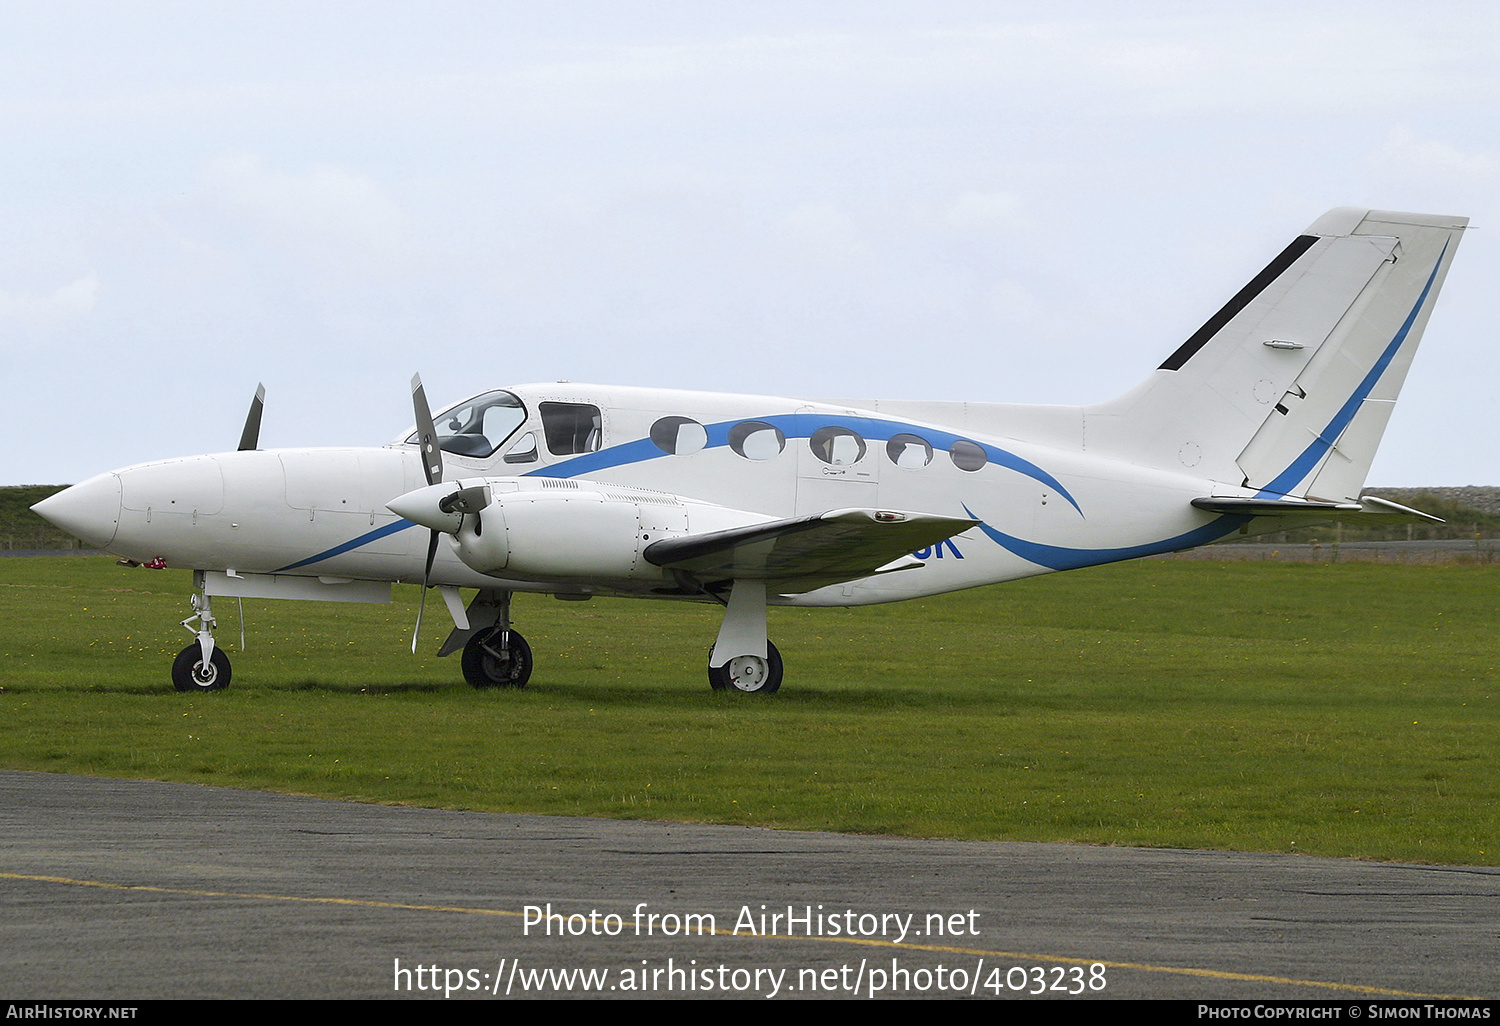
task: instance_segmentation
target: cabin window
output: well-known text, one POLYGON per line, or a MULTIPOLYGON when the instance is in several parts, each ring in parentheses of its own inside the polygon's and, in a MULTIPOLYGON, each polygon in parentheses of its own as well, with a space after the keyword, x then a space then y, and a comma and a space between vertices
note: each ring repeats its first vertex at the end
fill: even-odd
POLYGON ((835 426, 820 428, 809 438, 809 446, 817 459, 834 466, 843 466, 857 463, 865 455, 866 445, 862 437, 847 428, 835 426))
POLYGON ((544 433, 549 453, 559 456, 598 451, 602 446, 602 418, 599 408, 594 405, 557 402, 542 402, 540 406, 544 433))
POLYGON ((729 443, 734 452, 748 459, 760 461, 772 459, 783 451, 785 444, 785 436, 778 428, 764 422, 756 421, 746 421, 734 425, 729 432, 729 443))
MULTIPOLYGON (((443 450, 457 455, 483 458, 491 456, 521 425, 527 417, 525 408, 519 398, 509 392, 498 391, 485 394, 456 405, 434 417, 438 445, 443 450)), ((412 444, 421 444, 416 432, 406 440, 412 444)))
POLYGON ((707 433, 703 425, 689 418, 674 416, 660 418, 651 427, 650 436, 653 443, 664 452, 671 454, 686 455, 702 450, 707 445, 707 433))
POLYGON ((891 462, 898 467, 910 469, 919 469, 931 463, 934 451, 930 443, 916 434, 900 433, 892 436, 886 447, 887 454, 891 462))
POLYGON ((958 440, 953 443, 949 450, 952 461, 959 469, 970 472, 978 471, 987 464, 987 455, 981 446, 970 441, 958 440))

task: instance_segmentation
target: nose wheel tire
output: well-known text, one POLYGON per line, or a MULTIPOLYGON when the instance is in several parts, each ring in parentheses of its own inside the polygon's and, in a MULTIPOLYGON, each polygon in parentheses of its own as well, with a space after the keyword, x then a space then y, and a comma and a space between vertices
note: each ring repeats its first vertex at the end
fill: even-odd
POLYGON ((209 661, 203 661, 201 645, 195 642, 180 652, 173 663, 172 678, 174 686, 179 692, 202 692, 222 690, 229 686, 231 678, 231 664, 222 648, 215 647, 209 661))
POLYGON ((465 645, 462 656, 462 669, 467 682, 477 688, 506 687, 524 687, 529 679, 533 666, 532 655, 529 645, 519 632, 510 629, 507 643, 502 645, 503 631, 496 626, 477 631, 465 645))
POLYGON ((781 656, 775 646, 767 641, 767 658, 747 655, 733 658, 720 667, 709 667, 708 674, 711 687, 715 690, 730 690, 748 693, 767 694, 776 692, 782 683, 783 667, 781 656))

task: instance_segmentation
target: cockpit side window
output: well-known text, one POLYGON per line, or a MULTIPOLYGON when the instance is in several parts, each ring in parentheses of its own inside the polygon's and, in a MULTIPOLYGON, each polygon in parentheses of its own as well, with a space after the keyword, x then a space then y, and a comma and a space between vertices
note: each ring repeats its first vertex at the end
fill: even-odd
POLYGON ((598 451, 602 446, 602 418, 599 408, 594 405, 543 401, 540 405, 544 433, 549 451, 558 456, 598 451))
POLYGON ((515 440, 503 456, 503 462, 510 464, 526 463, 535 462, 538 458, 537 436, 535 432, 527 432, 515 440))
MULTIPOLYGON (((467 400, 433 417, 440 449, 458 455, 482 458, 491 456, 526 420, 527 413, 523 403, 512 392, 496 391, 467 400)), ((419 440, 415 433, 406 440, 415 445, 419 440)))

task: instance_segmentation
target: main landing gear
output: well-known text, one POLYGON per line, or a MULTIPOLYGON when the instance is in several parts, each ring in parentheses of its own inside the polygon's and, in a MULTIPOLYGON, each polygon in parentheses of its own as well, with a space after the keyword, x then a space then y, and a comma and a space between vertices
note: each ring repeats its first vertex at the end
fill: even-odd
POLYGON ((767 694, 776 692, 782 683, 783 665, 779 652, 766 636, 766 585, 762 580, 738 579, 733 582, 726 606, 725 618, 717 640, 710 654, 708 670, 709 683, 714 690, 733 690, 748 693, 767 694))
POLYGON ((530 646, 519 632, 497 625, 476 631, 464 646, 461 663, 465 679, 475 688, 508 687, 524 687, 532 673, 533 661, 530 646))
POLYGON ((455 627, 439 651, 440 657, 462 650, 461 667, 466 681, 475 688, 525 687, 533 668, 532 652, 525 638, 511 627, 510 612, 511 592, 499 589, 484 589, 475 595, 466 612, 467 628, 455 627))

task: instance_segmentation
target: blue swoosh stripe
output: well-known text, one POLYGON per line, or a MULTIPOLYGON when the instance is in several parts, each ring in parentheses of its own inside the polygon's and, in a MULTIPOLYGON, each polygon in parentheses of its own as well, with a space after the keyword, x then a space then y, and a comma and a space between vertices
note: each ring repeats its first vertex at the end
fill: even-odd
MULTIPOLYGON (((1053 570, 1066 570, 1137 558, 1206 544, 1228 535, 1254 519, 1247 515, 1225 514, 1206 525, 1169 538, 1134 546, 1104 549, 1080 549, 1030 542, 1005 534, 981 521, 979 529, 994 542, 1024 559, 1053 570)), ((964 505, 971 518, 980 519, 964 505)))
POLYGON ((272 571, 270 573, 280 573, 312 564, 339 555, 398 532, 417 525, 413 522, 398 518, 395 522, 367 533, 340 545, 272 571))
MULTIPOLYGON (((1052 488, 1082 514, 1080 504, 1055 477, 1036 465, 1006 450, 950 432, 903 422, 871 418, 798 413, 744 418, 707 425, 707 449, 729 445, 729 432, 734 425, 756 420, 776 427, 786 438, 807 438, 825 426, 842 426, 872 441, 889 441, 895 434, 910 433, 923 437, 937 448, 946 449, 961 440, 980 445, 989 462, 1032 478, 1052 488)), ((532 471, 522 476, 570 478, 669 455, 648 439, 640 439, 591 453, 579 455, 562 463, 532 471)))

